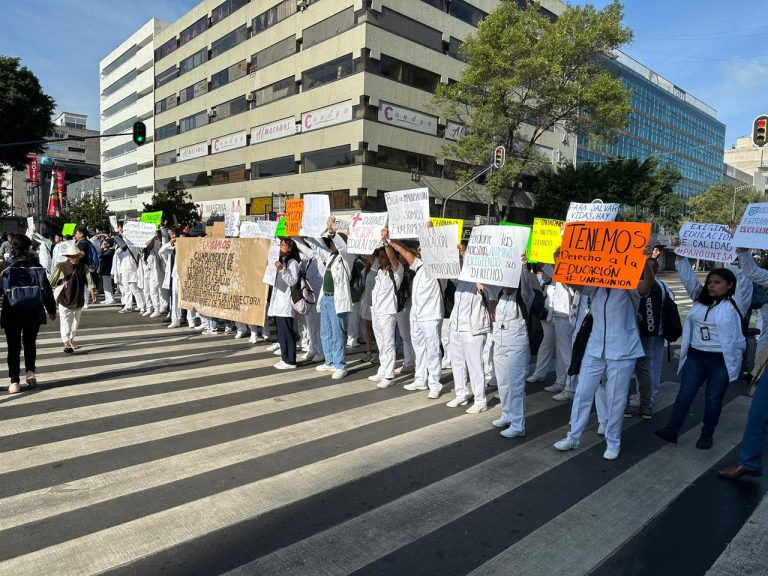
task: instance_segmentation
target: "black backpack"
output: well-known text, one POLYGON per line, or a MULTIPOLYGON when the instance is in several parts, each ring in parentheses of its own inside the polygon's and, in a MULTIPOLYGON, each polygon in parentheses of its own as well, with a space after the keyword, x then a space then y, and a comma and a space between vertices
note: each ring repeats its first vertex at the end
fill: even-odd
MULTIPOLYGON (((403 278, 400 285, 396 290, 397 304, 397 312, 404 310, 407 304, 407 301, 411 294, 411 282, 410 275, 413 273, 409 270, 406 270, 403 275, 403 278)), ((394 273, 391 268, 388 271, 393 286, 396 285, 395 280, 394 273)))
POLYGON ((542 320, 545 316, 546 311, 544 294, 539 290, 533 289, 534 297, 529 311, 523 301, 519 288, 516 292, 516 301, 525 320, 529 341, 529 347, 532 355, 537 355, 541 344, 544 338, 544 332, 542 324, 542 320))
POLYGON ((361 260, 357 259, 352 264, 350 276, 350 296, 353 303, 359 302, 362 298, 365 288, 365 278, 362 271, 365 269, 365 265, 361 260))
POLYGON ((664 339, 670 344, 677 341, 681 337, 683 332, 683 328, 677 305, 673 299, 669 290, 664 286, 664 292, 661 311, 662 330, 664 339))
POLYGON ((42 284, 45 273, 44 269, 38 267, 30 268, 19 266, 9 266, 2 271, 2 287, 5 298, 11 308, 19 310, 29 310, 42 307, 43 303, 42 296, 42 284))

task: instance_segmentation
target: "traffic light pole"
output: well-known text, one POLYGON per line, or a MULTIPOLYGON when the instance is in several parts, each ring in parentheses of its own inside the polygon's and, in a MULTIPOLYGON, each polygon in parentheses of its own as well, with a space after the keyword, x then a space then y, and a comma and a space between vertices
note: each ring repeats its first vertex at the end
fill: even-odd
POLYGON ((474 176, 474 177, 458 188, 443 201, 443 205, 441 211, 441 218, 445 218, 445 211, 448 200, 452 198, 462 190, 481 176, 494 168, 494 164, 491 164, 486 168, 474 176))

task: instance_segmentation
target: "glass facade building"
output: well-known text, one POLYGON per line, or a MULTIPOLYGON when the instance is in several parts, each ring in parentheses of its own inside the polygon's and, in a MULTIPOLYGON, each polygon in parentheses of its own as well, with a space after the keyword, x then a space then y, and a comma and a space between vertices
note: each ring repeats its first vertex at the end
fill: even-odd
POLYGON ((634 158, 645 160, 652 154, 657 156, 661 163, 672 163, 681 171, 682 179, 675 188, 684 200, 704 192, 713 184, 723 181, 723 152, 725 145, 725 125, 716 119, 716 111, 641 64, 622 53, 617 53, 617 59, 607 62, 607 67, 618 75, 627 87, 632 90, 632 109, 626 129, 618 131, 615 141, 608 145, 599 146, 590 141, 589 137, 579 137, 577 152, 577 165, 587 163, 603 163, 620 158, 634 158))

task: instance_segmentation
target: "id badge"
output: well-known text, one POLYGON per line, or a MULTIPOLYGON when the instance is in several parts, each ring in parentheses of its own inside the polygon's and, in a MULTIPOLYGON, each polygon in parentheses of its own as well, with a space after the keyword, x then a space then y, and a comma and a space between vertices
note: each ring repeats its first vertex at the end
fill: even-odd
POLYGON ((708 327, 705 326, 700 328, 700 332, 701 340, 704 341, 709 341, 710 337, 708 327))

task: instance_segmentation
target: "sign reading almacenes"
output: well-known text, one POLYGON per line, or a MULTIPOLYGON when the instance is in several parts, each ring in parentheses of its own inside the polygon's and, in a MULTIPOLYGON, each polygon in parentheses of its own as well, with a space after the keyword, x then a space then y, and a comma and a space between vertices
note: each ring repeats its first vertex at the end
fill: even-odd
POLYGON ((251 137, 250 144, 252 145, 277 139, 296 134, 296 123, 293 117, 289 117, 284 119, 258 126, 251 129, 251 137))

